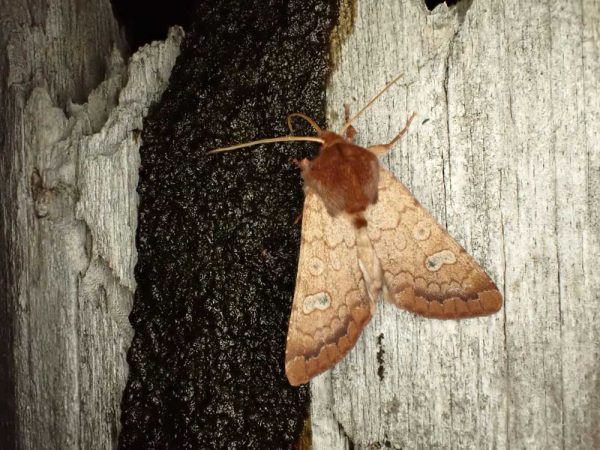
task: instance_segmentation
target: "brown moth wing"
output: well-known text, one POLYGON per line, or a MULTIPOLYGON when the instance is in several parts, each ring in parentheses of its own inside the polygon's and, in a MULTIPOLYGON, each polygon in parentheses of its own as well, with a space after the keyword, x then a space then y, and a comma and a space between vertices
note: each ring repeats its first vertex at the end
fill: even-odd
POLYGON ((286 374, 291 385, 295 386, 306 383, 313 377, 335 365, 355 344, 362 330, 371 318, 375 304, 369 300, 358 264, 355 233, 349 220, 343 217, 334 218, 329 215, 321 199, 307 188, 302 219, 302 237, 295 291, 288 331, 285 364, 286 374))
POLYGON ((380 261, 384 274, 384 298, 397 306, 423 316, 442 319, 453 319, 492 314, 502 307, 502 296, 494 283, 480 266, 417 201, 407 188, 385 169, 380 169, 379 192, 379 201, 367 210, 368 233, 380 261))

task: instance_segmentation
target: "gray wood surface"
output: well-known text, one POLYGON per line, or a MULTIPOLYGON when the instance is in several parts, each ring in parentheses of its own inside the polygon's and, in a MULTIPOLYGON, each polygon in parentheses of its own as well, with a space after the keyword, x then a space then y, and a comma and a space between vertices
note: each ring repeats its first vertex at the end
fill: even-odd
POLYGON ((505 308, 494 316, 462 321, 437 321, 417 317, 383 303, 354 350, 336 368, 312 382, 312 424, 314 449, 368 448, 483 448, 596 449, 600 447, 600 275, 597 265, 600 242, 600 0, 495 1, 491 0, 461 1, 456 8, 442 5, 430 13, 421 0, 378 1, 358 0, 354 28, 339 50, 340 59, 328 91, 329 125, 336 129, 342 124, 342 103, 349 102, 355 111, 397 73, 404 72, 404 78, 356 123, 359 144, 385 143, 401 128, 411 111, 420 113, 409 135, 383 160, 465 248, 481 262, 505 294, 505 308))
POLYGON ((3 145, 0 173, 3 242, 9 255, 2 268, 6 270, 3 300, 11 319, 14 361, 16 442, 6 444, 25 449, 115 448, 119 428, 120 401, 127 374, 126 353, 131 337, 128 315, 135 286, 133 271, 136 258, 134 238, 137 218, 137 185, 139 137, 143 116, 165 88, 182 39, 182 30, 174 29, 167 41, 142 48, 125 64, 114 44, 122 47, 123 41, 108 0, 92 4, 73 2, 1 2, 2 28, 0 35, 2 88, 1 92, 3 145))

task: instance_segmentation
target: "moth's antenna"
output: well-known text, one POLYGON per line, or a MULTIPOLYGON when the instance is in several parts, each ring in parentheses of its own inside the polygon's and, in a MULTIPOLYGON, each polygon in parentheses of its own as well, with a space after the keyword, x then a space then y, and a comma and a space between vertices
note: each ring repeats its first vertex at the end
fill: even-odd
POLYGON ((403 72, 391 81, 376 95, 357 113, 345 124, 340 133, 340 135, 344 135, 348 127, 364 112, 386 91, 403 76, 403 72))
POLYGON ((319 135, 322 134, 322 130, 315 121, 306 115, 302 113, 292 113, 287 116, 288 126, 290 133, 294 131, 292 124, 292 120, 290 120, 294 117, 298 117, 302 118, 308 122, 312 127, 319 135))
POLYGON ((206 153, 208 154, 212 154, 230 151, 251 146, 270 143, 283 142, 303 141, 314 142, 324 144, 324 140, 320 138, 316 137, 308 136, 283 136, 279 137, 262 139, 226 147, 222 147, 211 150, 206 153))

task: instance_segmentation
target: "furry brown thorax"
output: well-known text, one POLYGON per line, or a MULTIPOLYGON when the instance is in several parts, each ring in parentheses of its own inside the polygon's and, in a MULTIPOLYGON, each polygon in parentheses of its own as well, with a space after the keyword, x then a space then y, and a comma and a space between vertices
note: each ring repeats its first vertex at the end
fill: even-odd
POLYGON ((348 214, 357 228, 368 225, 363 215, 368 206, 376 203, 378 198, 379 164, 377 157, 365 148, 355 145, 336 133, 325 131, 318 136, 324 140, 318 156, 313 160, 304 159, 298 163, 306 186, 314 190, 322 200, 330 214, 334 217, 342 213, 348 214))

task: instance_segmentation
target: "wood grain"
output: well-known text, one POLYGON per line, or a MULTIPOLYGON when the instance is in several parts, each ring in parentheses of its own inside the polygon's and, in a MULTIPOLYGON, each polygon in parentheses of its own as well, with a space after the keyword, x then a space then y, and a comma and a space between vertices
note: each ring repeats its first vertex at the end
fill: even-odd
POLYGON ((121 397, 127 374, 126 354, 132 331, 127 319, 135 286, 133 272, 136 256, 134 243, 137 214, 137 185, 139 133, 144 115, 166 86, 183 35, 175 30, 166 43, 149 46, 130 58, 127 66, 114 44, 125 47, 108 0, 90 4, 60 1, 47 3, 33 2, 2 2, 2 26, 0 30, 0 98, 2 107, 0 167, 1 209, 2 253, 2 301, 12 336, 10 362, 13 366, 14 404, 10 405, 11 423, 2 423, 1 448, 35 449, 114 448, 118 434, 121 397))
POLYGON ((387 141, 414 110, 419 114, 406 138, 392 151, 386 163, 415 196, 487 270, 505 295, 504 313, 466 321, 437 321, 416 317, 382 303, 354 349, 334 369, 311 382, 313 441, 315 449, 362 448, 388 443, 392 448, 552 448, 587 449, 600 447, 600 276, 595 256, 600 254, 600 100, 600 4, 599 0, 525 2, 463 1, 453 8, 442 5, 430 13, 420 0, 386 1, 361 0, 357 6, 353 32, 345 39, 328 94, 330 129, 341 126, 345 101, 354 109, 401 70, 406 77, 355 124, 357 144, 365 146, 387 141))

